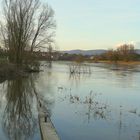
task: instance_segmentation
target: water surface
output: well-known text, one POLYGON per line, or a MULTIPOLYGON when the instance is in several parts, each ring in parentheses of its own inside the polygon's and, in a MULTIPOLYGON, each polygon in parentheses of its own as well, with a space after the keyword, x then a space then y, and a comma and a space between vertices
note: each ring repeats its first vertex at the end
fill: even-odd
POLYGON ((52 67, 48 68, 45 62, 43 62, 41 67, 44 71, 38 74, 31 75, 29 78, 3 82, 0 86, 1 95, 0 104, 0 115, 1 119, 0 128, 0 139, 6 140, 11 138, 20 140, 25 139, 37 140, 40 139, 38 124, 36 104, 38 98, 40 98, 48 109, 53 123, 61 139, 62 140, 140 140, 140 94, 139 95, 140 87, 140 67, 121 66, 102 64, 90 64, 91 74, 86 73, 82 74, 76 74, 70 75, 69 71, 68 62, 53 63, 52 67), (28 131, 25 133, 25 126, 28 131))

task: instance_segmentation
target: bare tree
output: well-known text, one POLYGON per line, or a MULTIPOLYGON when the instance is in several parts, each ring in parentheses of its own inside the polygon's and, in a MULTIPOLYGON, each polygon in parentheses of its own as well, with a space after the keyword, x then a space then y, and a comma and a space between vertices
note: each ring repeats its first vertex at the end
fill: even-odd
POLYGON ((117 49, 117 52, 121 60, 122 59, 126 61, 129 61, 134 59, 135 51, 134 45, 132 44, 124 44, 120 45, 117 49))
POLYGON ((1 20, 1 35, 3 42, 4 47, 8 49, 9 53, 9 61, 14 63, 21 64, 23 63, 25 50, 27 51, 27 50, 31 52, 32 53, 36 48, 43 47, 47 46, 48 43, 53 42, 54 32, 55 27, 54 12, 50 6, 42 4, 40 0, 4 0, 3 3, 3 10, 4 14, 3 23, 1 20))

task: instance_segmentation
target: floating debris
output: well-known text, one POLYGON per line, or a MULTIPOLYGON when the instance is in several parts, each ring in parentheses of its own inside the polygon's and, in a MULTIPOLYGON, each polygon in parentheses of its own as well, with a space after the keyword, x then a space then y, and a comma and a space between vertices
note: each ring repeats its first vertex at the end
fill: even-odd
POLYGON ((135 114, 137 114, 137 109, 133 109, 135 110, 131 110, 128 112, 135 114))
POLYGON ((63 90, 63 87, 58 87, 58 90, 63 90))

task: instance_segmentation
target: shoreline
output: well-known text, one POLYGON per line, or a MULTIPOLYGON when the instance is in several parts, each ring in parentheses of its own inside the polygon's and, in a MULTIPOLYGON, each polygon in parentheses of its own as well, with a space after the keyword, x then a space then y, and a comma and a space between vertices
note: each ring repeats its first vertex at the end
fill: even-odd
POLYGON ((120 65, 133 66, 140 65, 140 61, 127 61, 129 62, 123 61, 116 61, 118 62, 110 61, 103 60, 95 62, 94 61, 90 63, 100 63, 113 64, 120 65))
POLYGON ((24 66, 18 67, 14 64, 8 63, 3 63, 1 64, 0 65, 0 83, 1 83, 7 80, 11 80, 15 79, 19 77, 24 77, 22 78, 26 77, 24 78, 29 77, 27 76, 31 73, 37 73, 41 71, 39 70, 27 68, 24 66))

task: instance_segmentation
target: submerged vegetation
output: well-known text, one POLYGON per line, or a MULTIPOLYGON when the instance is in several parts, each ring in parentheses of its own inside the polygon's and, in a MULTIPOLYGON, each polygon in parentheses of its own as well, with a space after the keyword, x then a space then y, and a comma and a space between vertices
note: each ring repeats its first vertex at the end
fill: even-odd
POLYGON ((69 64, 69 70, 70 74, 91 74, 91 70, 89 65, 80 63, 71 63, 73 64, 69 64))

